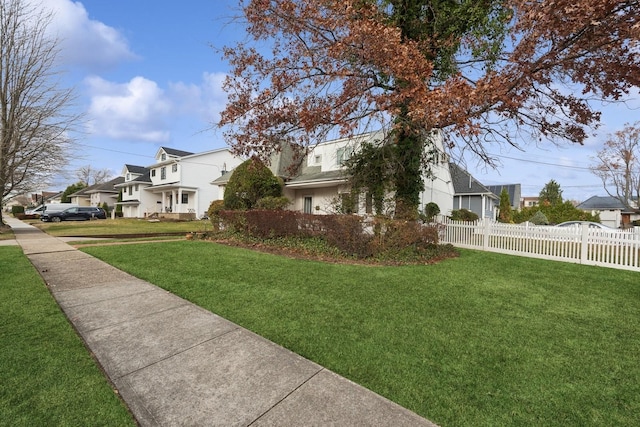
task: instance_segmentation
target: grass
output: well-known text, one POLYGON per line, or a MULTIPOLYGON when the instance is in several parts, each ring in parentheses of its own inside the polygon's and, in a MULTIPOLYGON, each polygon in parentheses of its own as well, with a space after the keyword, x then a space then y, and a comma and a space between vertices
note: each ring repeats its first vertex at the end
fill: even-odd
POLYGON ((52 298, 42 280, 18 247, 0 247, 0 331, 2 346, 0 353, 0 426, 78 426, 82 425, 101 426, 134 426, 135 424, 124 405, 114 393, 104 376, 52 298))
POLYGON ((140 234, 151 233, 164 233, 198 231, 210 231, 212 228, 211 222, 205 220, 197 221, 185 221, 181 222, 173 221, 166 221, 152 222, 141 219, 132 219, 118 218, 120 219, 113 219, 89 221, 66 221, 58 223, 45 223, 38 220, 31 220, 25 221, 39 228, 49 234, 55 236, 89 236, 112 235, 140 234))
POLYGON ((541 425, 550 426, 640 425, 640 289, 638 273, 465 250, 458 258, 427 266, 388 267, 338 264, 303 261, 200 241, 181 241, 154 245, 153 257, 133 245, 84 248, 85 251, 164 288, 237 323, 387 397, 443 426, 483 426, 541 425))

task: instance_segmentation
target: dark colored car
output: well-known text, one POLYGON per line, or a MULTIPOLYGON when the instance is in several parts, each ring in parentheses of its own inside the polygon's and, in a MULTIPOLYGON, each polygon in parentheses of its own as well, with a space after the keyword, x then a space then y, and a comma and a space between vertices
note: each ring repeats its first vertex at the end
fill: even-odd
POLYGON ((106 213, 102 208, 96 207, 72 207, 74 208, 69 208, 62 211, 52 212, 44 212, 41 216, 41 221, 46 221, 57 222, 71 220, 81 220, 102 219, 106 219, 106 213))

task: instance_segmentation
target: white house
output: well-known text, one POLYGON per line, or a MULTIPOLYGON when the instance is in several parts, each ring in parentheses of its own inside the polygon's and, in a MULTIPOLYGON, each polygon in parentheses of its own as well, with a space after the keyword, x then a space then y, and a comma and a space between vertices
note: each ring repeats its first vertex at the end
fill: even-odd
POLYGON ((122 205, 122 213, 124 218, 142 218, 148 216, 149 214, 159 212, 159 206, 161 203, 160 197, 150 192, 144 190, 152 185, 150 177, 150 170, 143 166, 125 164, 122 171, 122 175, 125 181, 115 186, 122 192, 122 200, 116 204, 122 205))
POLYGON ((124 181, 124 177, 117 177, 105 183, 96 184, 86 187, 68 196, 70 203, 78 204, 80 206, 101 206, 105 202, 111 210, 115 205, 118 197, 118 191, 116 186, 124 181))
POLYGON ((244 159, 236 157, 226 148, 218 149, 200 153, 192 153, 165 147, 161 147, 155 155, 156 163, 148 166, 151 185, 146 185, 139 190, 153 196, 147 200, 155 200, 156 206, 145 206, 145 213, 172 213, 177 218, 192 216, 199 218, 206 212, 211 202, 222 197, 217 185, 210 185, 213 180, 239 165, 244 159))
POLYGON ((630 209, 617 199, 610 196, 593 196, 578 205, 577 208, 590 213, 594 215, 598 214, 602 224, 613 228, 625 228, 630 227, 633 221, 640 219, 640 212, 636 209, 630 209))
MULTIPOLYGON (((351 191, 345 171, 344 163, 353 153, 358 151, 360 146, 364 142, 372 142, 377 141, 383 144, 386 137, 382 131, 377 131, 346 138, 342 138, 321 143, 315 146, 303 160, 299 174, 285 181, 285 196, 293 201, 292 209, 314 214, 335 213, 337 207, 346 196, 350 196, 351 191)), ((435 153, 435 161, 431 166, 431 174, 423 176, 425 190, 420 193, 420 211, 423 211, 425 205, 433 201, 439 206, 441 214, 448 214, 453 208, 453 186, 448 165, 448 157, 443 148, 441 133, 437 132, 431 136, 435 153)), ((354 213, 360 214, 371 213, 373 209, 370 197, 366 195, 360 195, 355 206, 354 213)))
MULTIPOLYGON (((284 196, 293 202, 288 209, 314 214, 327 214, 336 213, 345 199, 353 200, 344 162, 357 150, 363 142, 384 141, 385 136, 382 130, 359 135, 349 138, 342 138, 320 143, 314 147, 299 161, 295 161, 295 157, 289 150, 284 149, 272 158, 269 166, 273 173, 284 179, 284 196), (292 168, 294 161, 297 167, 292 168)), ((453 206, 453 186, 448 164, 448 158, 443 149, 441 134, 435 133, 432 138, 437 158, 432 167, 432 175, 423 177, 425 189, 420 195, 420 203, 419 210, 423 210, 425 205, 432 201, 438 204, 441 214, 449 214, 453 206)), ((369 195, 362 193, 351 207, 353 213, 362 214, 373 213, 372 201, 369 195)), ((231 174, 216 179, 213 183, 222 187, 226 185, 231 174)))

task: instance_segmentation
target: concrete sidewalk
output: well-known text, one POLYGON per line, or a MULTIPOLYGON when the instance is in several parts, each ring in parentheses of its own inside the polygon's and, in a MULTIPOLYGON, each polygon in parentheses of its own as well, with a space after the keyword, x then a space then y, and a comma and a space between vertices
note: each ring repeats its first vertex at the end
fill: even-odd
POLYGON ((5 221, 13 228, 18 243, 41 275, 63 311, 92 351, 140 425, 145 426, 325 426, 436 426, 431 422, 364 388, 255 334, 157 287, 134 277, 75 249, 62 241, 14 218, 5 217, 5 221))

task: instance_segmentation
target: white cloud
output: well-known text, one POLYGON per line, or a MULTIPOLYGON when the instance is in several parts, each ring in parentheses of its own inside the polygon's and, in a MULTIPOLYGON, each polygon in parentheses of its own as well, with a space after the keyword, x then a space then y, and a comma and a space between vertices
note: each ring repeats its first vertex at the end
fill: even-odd
POLYGON ((227 97, 226 93, 221 89, 226 75, 225 73, 211 73, 205 72, 202 76, 202 80, 199 85, 193 84, 188 84, 181 82, 169 84, 169 92, 171 97, 178 106, 179 110, 182 114, 195 114, 203 121, 209 123, 218 121, 220 112, 224 109, 226 103, 227 97))
POLYGON ((95 135, 102 135, 116 139, 133 140, 153 142, 165 142, 169 140, 170 134, 166 121, 172 109, 171 103, 155 82, 138 76, 123 84, 110 82, 93 75, 85 80, 91 99, 88 114, 90 119, 89 124, 89 132, 95 135))
POLYGON ((69 0, 41 0, 43 6, 52 9, 54 17, 49 28, 60 41, 60 59, 67 64, 79 66, 95 71, 112 67, 123 61, 135 59, 136 55, 132 52, 125 37, 116 29, 101 22, 89 18, 87 11, 82 3, 69 0))

